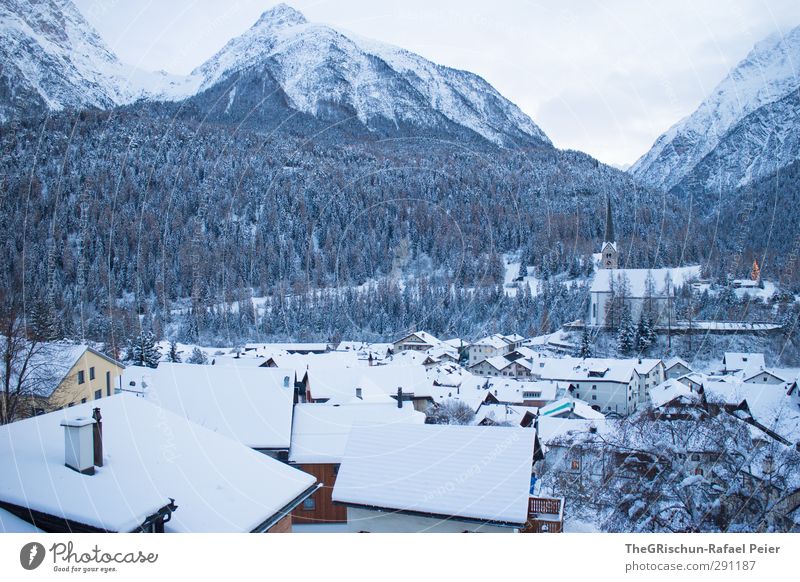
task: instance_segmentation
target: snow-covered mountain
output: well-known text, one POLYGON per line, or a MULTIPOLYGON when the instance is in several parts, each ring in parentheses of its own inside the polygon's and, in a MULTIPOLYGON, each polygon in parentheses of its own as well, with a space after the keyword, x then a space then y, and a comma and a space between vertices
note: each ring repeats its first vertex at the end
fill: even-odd
POLYGON ((800 154, 797 137, 800 126, 797 92, 800 87, 800 26, 784 34, 775 34, 756 44, 747 57, 732 70, 695 112, 675 125, 659 137, 651 149, 630 168, 629 172, 646 185, 668 190, 677 187, 691 187, 715 190, 740 186, 764 176, 797 159, 800 154))
POLYGON ((301 13, 281 3, 267 12, 245 33, 233 39, 214 56, 193 72, 193 76, 202 78, 201 91, 222 83, 232 86, 225 108, 231 109, 247 89, 260 91, 259 83, 253 83, 253 76, 268 80, 266 92, 275 90, 274 83, 292 109, 330 122, 354 117, 371 130, 390 127, 445 128, 454 124, 472 131, 497 144, 506 145, 535 142, 550 144, 549 139, 532 120, 478 75, 438 65, 408 51, 373 41, 324 25, 309 23, 301 13))
POLYGON ((264 13, 250 29, 230 42, 188 77, 143 72, 121 63, 69 0, 5 0, 0 7, 0 121, 44 111, 93 107, 105 109, 138 101, 179 101, 205 92, 210 97, 191 100, 195 111, 211 113, 211 119, 239 123, 243 118, 255 123, 300 115, 306 122, 341 123, 357 133, 365 131, 386 135, 421 135, 450 137, 481 136, 499 145, 551 144, 547 137, 528 116, 477 75, 444 67, 404 50, 365 39, 322 25, 309 23, 300 12, 282 4, 264 13), (224 111, 213 112, 220 98, 225 99, 224 111))
POLYGON ((190 85, 194 80, 159 72, 153 73, 141 71, 120 62, 70 0, 4 0, 0 5, 0 122, 42 112, 93 107, 105 109, 144 98, 152 99, 182 96, 193 91, 190 85))

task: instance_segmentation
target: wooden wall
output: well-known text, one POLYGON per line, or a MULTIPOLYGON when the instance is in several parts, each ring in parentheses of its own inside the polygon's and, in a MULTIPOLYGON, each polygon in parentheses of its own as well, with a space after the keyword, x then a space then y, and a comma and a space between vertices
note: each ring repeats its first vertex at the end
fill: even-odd
POLYGON ((295 466, 301 470, 315 476, 322 485, 312 496, 316 504, 315 509, 311 510, 304 509, 303 504, 299 505, 292 513, 294 523, 342 523, 347 522, 347 514, 346 507, 332 504, 332 493, 339 464, 302 464, 295 466))

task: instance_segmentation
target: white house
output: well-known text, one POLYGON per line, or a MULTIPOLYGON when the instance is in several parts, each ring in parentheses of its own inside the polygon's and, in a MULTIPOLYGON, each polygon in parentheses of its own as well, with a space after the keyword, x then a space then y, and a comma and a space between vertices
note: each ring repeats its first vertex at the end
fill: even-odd
POLYGON ((688 363, 680 357, 675 356, 664 362, 665 379, 676 379, 686 375, 693 371, 688 363))
POLYGON ((605 414, 629 415, 638 408, 645 398, 641 391, 663 381, 663 365, 657 360, 581 358, 568 357, 547 359, 537 371, 541 379, 554 383, 565 383, 570 385, 570 397, 584 400, 593 408, 605 414))
POLYGON ((535 430, 529 428, 403 424, 377 427, 353 427, 333 493, 333 501, 347 506, 348 529, 355 532, 516 532, 527 523, 530 480, 534 450, 535 430))

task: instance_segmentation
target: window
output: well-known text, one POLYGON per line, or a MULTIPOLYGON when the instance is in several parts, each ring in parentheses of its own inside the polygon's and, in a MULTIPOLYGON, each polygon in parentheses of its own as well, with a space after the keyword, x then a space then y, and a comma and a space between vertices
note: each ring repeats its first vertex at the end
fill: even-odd
POLYGON ((314 496, 311 496, 307 498, 303 501, 302 509, 308 511, 312 511, 316 509, 316 502, 314 496))
POLYGON ((75 403, 74 402, 70 402, 68 405, 68 407, 73 407, 75 403))
POLYGON ((83 370, 79 370, 77 374, 77 380, 79 385, 85 383, 85 373, 83 370))
POLYGON ((698 468, 695 469, 695 475, 703 476, 703 469, 698 467, 698 468))
POLYGON ((592 395, 592 400, 597 400, 597 396, 596 395, 592 395))
POLYGON ((571 462, 571 470, 576 471, 580 470, 580 460, 578 459, 573 459, 571 462))
POLYGON ((592 385, 592 390, 596 390, 597 389, 597 385, 592 385))
POLYGON ((87 399, 86 398, 82 398, 81 401, 82 405, 83 404, 87 402, 87 399))
POLYGON ((94 380, 95 378, 95 369, 94 367, 90 367, 89 370, 89 376, 90 380, 94 380))
POLYGON ((700 459, 700 455, 696 453, 695 453, 691 455, 691 460, 694 461, 699 461, 700 459))
POLYGON ((101 398, 102 398, 102 390, 98 389, 99 390, 95 390, 94 395, 94 399, 97 400, 101 398))

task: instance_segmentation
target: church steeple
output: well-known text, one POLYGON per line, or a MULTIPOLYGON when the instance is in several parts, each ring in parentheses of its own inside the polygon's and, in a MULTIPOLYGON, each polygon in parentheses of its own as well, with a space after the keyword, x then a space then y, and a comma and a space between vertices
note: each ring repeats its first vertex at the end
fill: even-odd
POLYGON ((616 243, 615 239, 612 213, 610 196, 607 196, 606 215, 606 219, 604 243, 616 243))
POLYGON ((607 196, 605 234, 603 242, 601 246, 601 254, 600 267, 607 269, 618 269, 618 252, 615 238, 611 205, 610 196, 607 196))

